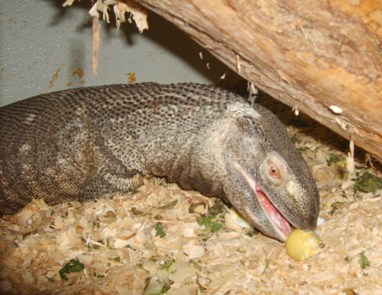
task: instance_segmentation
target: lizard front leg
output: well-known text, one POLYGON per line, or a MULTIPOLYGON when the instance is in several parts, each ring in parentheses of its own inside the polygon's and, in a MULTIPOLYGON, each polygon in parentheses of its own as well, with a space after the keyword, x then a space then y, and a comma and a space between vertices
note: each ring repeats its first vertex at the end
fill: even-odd
POLYGON ((99 150, 100 154, 98 158, 99 166, 95 168, 92 174, 87 178, 82 187, 82 193, 79 198, 82 201, 99 197, 111 197, 120 192, 128 192, 134 190, 143 184, 143 171, 142 166, 143 158, 134 145, 130 144, 124 144, 123 147, 118 146, 118 148, 106 148, 105 146, 99 150), (128 158, 123 157, 128 154, 128 158))

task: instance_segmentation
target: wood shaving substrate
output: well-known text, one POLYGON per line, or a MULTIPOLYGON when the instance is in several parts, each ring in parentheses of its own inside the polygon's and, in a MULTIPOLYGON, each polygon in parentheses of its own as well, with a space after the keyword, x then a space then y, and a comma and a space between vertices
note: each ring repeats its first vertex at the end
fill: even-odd
MULTIPOLYGON (((306 128, 302 131, 290 125, 288 130, 311 167, 319 186, 321 201, 320 221, 317 231, 324 245, 318 254, 302 262, 295 262, 286 255, 285 245, 260 234, 250 235, 248 230, 235 223, 229 209, 217 215, 212 222, 222 222, 223 228, 212 231, 197 222, 197 218, 207 214, 217 199, 205 197, 195 191, 183 191, 177 186, 155 178, 149 179, 134 193, 83 203, 73 202, 50 207, 40 200, 33 201, 18 213, 0 220, 1 294, 215 294, 382 294, 382 216, 381 191, 365 194, 354 189, 354 177, 345 173, 343 160, 329 166, 328 159, 333 154, 346 160, 346 153, 334 148, 333 134, 318 126, 306 128), (59 272, 73 259, 84 267, 78 271, 66 273, 61 277, 59 272), (327 138, 330 143, 325 144, 307 134, 318 134, 320 138, 327 138)), ((375 174, 379 173, 356 161, 356 176, 368 169, 375 174)))

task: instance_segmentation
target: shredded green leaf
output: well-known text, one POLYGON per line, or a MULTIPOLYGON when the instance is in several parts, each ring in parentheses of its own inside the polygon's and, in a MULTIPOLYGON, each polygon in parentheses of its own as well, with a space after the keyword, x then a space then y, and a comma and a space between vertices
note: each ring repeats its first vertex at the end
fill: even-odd
POLYGON ((223 223, 214 221, 212 220, 216 217, 212 216, 203 217, 202 216, 195 218, 197 219, 197 223, 201 226, 205 226, 207 232, 215 233, 216 232, 223 228, 223 223))
POLYGON ((121 262, 121 258, 119 256, 108 258, 110 259, 117 262, 121 262))
POLYGON ((165 284, 162 289, 161 294, 165 294, 166 293, 171 289, 171 285, 167 284, 165 284))
POLYGON ((167 210, 174 208, 175 205, 177 204, 178 200, 174 200, 174 201, 169 202, 159 207, 158 208, 158 209, 162 209, 167 210))
POLYGON ((146 281, 146 286, 144 291, 144 295, 162 295, 166 293, 171 289, 171 285, 169 283, 165 283, 158 280, 159 279, 155 280, 154 278, 148 278, 146 281))
POLYGON ((365 251, 363 251, 359 253, 359 257, 360 257, 359 261, 360 263, 361 269, 364 269, 370 266, 371 262, 370 261, 365 254, 365 251))
POLYGON ((330 158, 326 160, 328 166, 330 166, 334 165, 339 162, 342 161, 344 161, 344 157, 340 155, 334 154, 330 154, 329 157, 330 158))
POLYGON ((157 222, 155 226, 156 236, 160 236, 158 237, 162 238, 166 236, 166 232, 164 231, 163 224, 161 222, 157 222))
POLYGON ((62 279, 67 280, 66 274, 74 272, 79 272, 83 270, 84 269, 84 265, 77 259, 72 259, 67 263, 59 270, 59 274, 62 279))
POLYGON ((246 236, 252 237, 258 234, 260 234, 258 233, 260 232, 255 229, 251 227, 249 228, 244 232, 248 235, 246 236))
POLYGON ((129 193, 133 195, 138 193, 139 191, 139 189, 137 188, 133 188, 129 191, 131 192, 129 193))
POLYGON ((330 210, 329 215, 333 215, 336 211, 337 210, 344 204, 346 203, 344 202, 334 202, 330 205, 331 211, 330 210))
POLYGON ((114 219, 114 220, 116 219, 116 215, 115 212, 111 211, 107 211, 104 215, 104 217, 110 219, 114 219))
POLYGON ((302 142, 301 138, 300 138, 295 134, 291 139, 294 144, 300 144, 302 142))
POLYGON ((302 152, 309 150, 309 147, 303 146, 302 147, 298 147, 298 149, 301 153, 302 152))
POLYGON ((170 259, 166 261, 160 265, 161 269, 167 270, 168 271, 175 261, 176 260, 170 259))
POLYGON ((207 234, 214 233, 218 231, 224 227, 224 224, 217 220, 222 219, 222 216, 226 211, 224 203, 219 199, 217 199, 215 203, 212 207, 209 208, 208 214, 204 216, 200 216, 196 218, 197 222, 200 226, 204 226, 204 233, 207 234))
POLYGON ((375 176, 369 172, 365 172, 363 175, 356 179, 355 184, 355 189, 360 191, 362 192, 369 193, 367 192, 375 193, 377 190, 382 189, 382 178, 375 176))
POLYGON ((225 213, 226 210, 225 209, 224 203, 219 199, 217 199, 214 205, 210 208, 208 212, 210 217, 211 216, 216 217, 218 215, 222 213, 225 213))

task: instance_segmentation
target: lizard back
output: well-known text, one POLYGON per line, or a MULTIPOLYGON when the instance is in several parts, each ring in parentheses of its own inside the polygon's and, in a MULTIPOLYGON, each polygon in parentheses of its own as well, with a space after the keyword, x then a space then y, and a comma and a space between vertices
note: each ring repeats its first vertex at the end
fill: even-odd
POLYGON ((14 213, 33 198, 42 198, 49 204, 76 199, 85 199, 119 191, 126 191, 132 187, 131 178, 138 173, 164 176, 169 171, 176 155, 186 142, 191 142, 196 133, 222 113, 227 104, 242 99, 231 93, 217 88, 199 84, 174 84, 164 85, 153 83, 143 83, 134 85, 115 85, 81 88, 43 94, 5 106, 0 109, 0 214, 14 213))

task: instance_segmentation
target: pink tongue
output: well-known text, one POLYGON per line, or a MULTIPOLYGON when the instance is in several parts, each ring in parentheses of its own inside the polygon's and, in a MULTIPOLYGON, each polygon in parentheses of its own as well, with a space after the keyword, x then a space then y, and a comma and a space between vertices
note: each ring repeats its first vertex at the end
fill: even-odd
POLYGON ((262 205, 264 209, 267 213, 271 220, 274 225, 286 236, 291 232, 291 228, 289 223, 288 222, 279 212, 272 204, 260 187, 257 186, 256 189, 257 196, 259 197, 262 203, 262 205))

